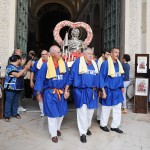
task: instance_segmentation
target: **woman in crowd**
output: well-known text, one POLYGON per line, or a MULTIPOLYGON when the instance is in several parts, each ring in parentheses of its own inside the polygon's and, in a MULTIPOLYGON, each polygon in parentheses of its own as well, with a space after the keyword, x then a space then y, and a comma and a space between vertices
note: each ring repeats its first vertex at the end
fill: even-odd
POLYGON ((24 79, 23 79, 25 74, 30 67, 31 66, 27 65, 23 68, 20 66, 21 62, 21 57, 18 55, 13 55, 9 58, 9 62, 10 62, 6 68, 5 80, 4 85, 6 99, 5 104, 5 111, 4 113, 5 117, 5 121, 8 122, 10 121, 10 117, 12 116, 17 118, 20 119, 21 119, 21 117, 17 112, 18 108, 18 104, 19 94, 20 92, 23 88, 24 83, 24 79))
POLYGON ((124 72, 124 93, 123 94, 124 100, 122 104, 122 113, 126 114, 127 112, 126 97, 126 88, 129 86, 130 82, 129 78, 130 66, 128 63, 131 59, 130 60, 130 55, 126 54, 124 54, 122 60, 123 61, 122 64, 125 74, 124 72))

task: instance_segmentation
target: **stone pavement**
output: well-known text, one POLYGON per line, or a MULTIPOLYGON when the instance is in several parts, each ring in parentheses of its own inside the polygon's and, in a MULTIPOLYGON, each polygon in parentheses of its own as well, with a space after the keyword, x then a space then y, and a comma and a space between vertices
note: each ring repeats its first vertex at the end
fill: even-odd
MULTIPOLYGON (((150 114, 135 114, 129 108, 128 114, 122 116, 122 121, 120 129, 124 130, 124 134, 118 134, 114 132, 107 133, 101 130, 98 125, 96 121, 96 113, 94 114, 92 126, 91 128, 92 136, 87 136, 87 143, 81 143, 79 137, 79 133, 77 128, 76 117, 76 112, 74 109, 70 109, 69 113, 64 119, 62 126, 62 135, 59 139, 59 142, 56 144, 52 142, 48 134, 47 119, 46 117, 40 117, 40 113, 36 112, 28 111, 21 114, 22 119, 20 120, 15 118, 11 118, 11 122, 5 122, 2 118, 0 121, 0 150, 150 150, 150 114)), ((110 121, 108 127, 110 127, 111 118, 110 116, 110 121)))

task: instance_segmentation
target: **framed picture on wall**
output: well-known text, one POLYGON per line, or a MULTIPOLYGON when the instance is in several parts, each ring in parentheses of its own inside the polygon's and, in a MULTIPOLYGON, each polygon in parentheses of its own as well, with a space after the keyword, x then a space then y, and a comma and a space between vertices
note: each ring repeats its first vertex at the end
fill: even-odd
POLYGON ((135 95, 138 96, 148 96, 149 86, 149 79, 143 78, 136 78, 135 83, 135 95))
POLYGON ((135 54, 135 77, 147 77, 149 68, 149 54, 135 54))
POLYGON ((138 63, 137 68, 137 73, 147 73, 147 64, 148 60, 147 62, 147 57, 138 56, 137 59, 137 65, 138 63))

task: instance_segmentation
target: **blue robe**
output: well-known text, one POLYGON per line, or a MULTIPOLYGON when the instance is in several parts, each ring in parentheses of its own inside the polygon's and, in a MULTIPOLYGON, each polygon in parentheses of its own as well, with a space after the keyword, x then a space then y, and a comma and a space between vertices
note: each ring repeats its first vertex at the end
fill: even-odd
POLYGON ((47 63, 44 63, 39 71, 36 81, 35 88, 36 92, 42 92, 43 90, 43 98, 44 110, 44 114, 49 117, 53 118, 57 117, 61 117, 65 115, 68 111, 67 101, 64 98, 64 94, 61 94, 61 97, 59 101, 58 96, 57 94, 53 94, 53 89, 61 89, 64 93, 64 88, 65 88, 68 77, 68 69, 66 65, 66 73, 62 74, 59 72, 59 68, 56 69, 57 78, 48 79, 46 78, 47 68, 47 63))
POLYGON ((108 76, 108 60, 107 60, 102 63, 99 75, 100 83, 100 88, 105 88, 106 94, 107 95, 106 99, 102 99, 101 97, 100 102, 103 106, 113 106, 118 104, 123 101, 122 87, 123 88, 124 88, 123 79, 123 74, 122 76, 119 72, 119 67, 118 62, 114 63, 115 73, 116 71, 116 76, 114 77, 108 76))
POLYGON ((31 68, 30 71, 34 73, 34 78, 36 79, 38 74, 39 68, 38 70, 37 65, 38 61, 36 61, 31 68))
POLYGON ((80 59, 77 59, 72 66, 70 72, 69 79, 67 85, 71 86, 72 84, 73 88, 73 92, 75 104, 76 109, 77 108, 81 108, 83 104, 86 104, 89 109, 93 109, 98 107, 98 95, 97 91, 98 85, 98 74, 95 73, 95 70, 93 65, 92 64, 88 65, 87 63, 88 73, 80 74, 79 73, 79 65, 80 59))
MULTIPOLYGON (((33 65, 30 70, 30 71, 34 73, 34 77, 35 81, 34 79, 35 82, 38 75, 39 69, 37 67, 38 59, 33 65)), ((34 91, 33 95, 36 96, 36 92, 34 87, 34 91)), ((45 62, 44 61, 44 63, 45 63, 45 62)), ((41 94, 42 94, 42 93, 41 92, 41 94)))

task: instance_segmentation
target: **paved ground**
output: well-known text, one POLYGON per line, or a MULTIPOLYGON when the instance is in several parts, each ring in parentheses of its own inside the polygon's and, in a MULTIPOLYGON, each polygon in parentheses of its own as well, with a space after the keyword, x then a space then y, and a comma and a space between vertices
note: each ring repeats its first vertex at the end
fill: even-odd
MULTIPOLYGON (((122 115, 122 121, 120 129, 124 130, 124 134, 121 135, 113 132, 107 133, 103 132, 99 127, 96 121, 96 116, 94 115, 93 119, 92 128, 91 126, 92 136, 87 136, 87 143, 84 144, 80 142, 79 137, 76 120, 76 114, 75 110, 71 109, 68 114, 65 118, 62 125, 62 137, 59 138, 59 142, 56 144, 51 142, 48 132, 47 121, 47 117, 40 117, 40 112, 30 112, 32 107, 34 103, 37 110, 38 110, 37 104, 31 100, 31 106, 28 102, 29 111, 25 112, 26 113, 21 113, 22 119, 20 120, 12 117, 11 122, 8 123, 3 120, 0 120, 0 150, 53 150, 111 150, 150 150, 150 114, 137 114, 133 113, 131 107, 127 115, 122 115)), ((110 121, 109 126, 110 128, 110 121)), ((111 122, 111 117, 110 120, 111 122)))

